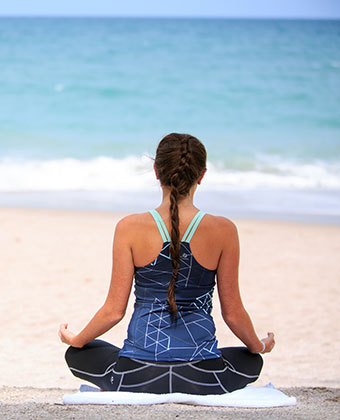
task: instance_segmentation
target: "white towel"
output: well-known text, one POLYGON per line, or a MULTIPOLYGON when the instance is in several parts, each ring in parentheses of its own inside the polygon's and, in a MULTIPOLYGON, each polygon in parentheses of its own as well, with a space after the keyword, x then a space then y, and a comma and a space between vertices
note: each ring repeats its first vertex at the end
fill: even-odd
POLYGON ((109 391, 101 392, 97 392, 99 389, 82 387, 82 389, 95 389, 95 391, 78 392, 73 394, 65 394, 63 397, 63 404, 85 404, 142 405, 168 403, 181 403, 195 405, 216 406, 254 408, 292 406, 296 404, 296 397, 290 397, 278 390, 270 383, 263 387, 249 385, 242 389, 220 395, 195 395, 179 393, 161 394, 122 392, 113 392, 109 391))

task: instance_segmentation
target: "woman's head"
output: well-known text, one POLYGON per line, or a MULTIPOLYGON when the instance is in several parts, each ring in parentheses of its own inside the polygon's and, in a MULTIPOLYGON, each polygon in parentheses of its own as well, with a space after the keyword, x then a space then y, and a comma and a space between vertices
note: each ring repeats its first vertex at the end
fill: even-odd
POLYGON ((183 198, 188 195, 192 187, 196 185, 206 170, 206 150, 202 143, 196 138, 190 135, 186 134, 171 133, 163 138, 159 144, 156 152, 155 165, 156 172, 162 186, 170 189, 170 198, 171 236, 170 252, 173 268, 172 277, 169 284, 168 291, 168 298, 170 310, 175 317, 177 314, 177 309, 175 295, 175 283, 180 265, 180 248, 179 225, 178 202, 183 198))
POLYGON ((176 190, 179 198, 187 196, 190 190, 197 182, 204 173, 206 168, 206 151, 204 145, 196 138, 188 134, 171 133, 163 138, 160 142, 156 151, 155 168, 160 181, 161 185, 176 190))

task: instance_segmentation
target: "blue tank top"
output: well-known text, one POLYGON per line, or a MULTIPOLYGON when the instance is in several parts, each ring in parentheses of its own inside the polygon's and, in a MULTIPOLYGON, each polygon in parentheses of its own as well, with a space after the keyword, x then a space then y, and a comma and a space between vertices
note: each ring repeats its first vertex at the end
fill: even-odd
POLYGON ((128 335, 120 352, 120 356, 143 360, 160 361, 186 361, 219 358, 221 354, 217 347, 214 322, 211 316, 213 290, 215 285, 216 270, 206 269, 195 260, 190 249, 190 241, 204 214, 201 210, 195 215, 183 237, 180 246, 180 266, 175 285, 175 294, 178 311, 177 318, 173 319, 170 312, 167 297, 167 290, 172 274, 172 264, 169 250, 170 242, 170 237, 162 218, 156 210, 152 210, 151 213, 156 222, 163 240, 163 246, 160 253, 154 261, 143 267, 135 267, 135 300, 134 311, 128 329, 128 335))

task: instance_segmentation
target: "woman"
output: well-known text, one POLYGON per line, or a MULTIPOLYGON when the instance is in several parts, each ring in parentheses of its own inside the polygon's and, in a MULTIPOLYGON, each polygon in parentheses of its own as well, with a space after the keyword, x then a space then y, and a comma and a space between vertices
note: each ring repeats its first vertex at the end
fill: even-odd
POLYGON ((157 209, 150 212, 126 217, 117 224, 114 238, 112 279, 106 301, 83 330, 77 335, 69 331, 66 324, 60 325, 59 336, 62 341, 70 346, 65 357, 71 371, 76 376, 94 383, 105 391, 121 391, 158 393, 179 392, 195 394, 221 394, 242 388, 258 378, 263 362, 259 353, 270 352, 275 344, 272 332, 262 340, 258 338, 240 297, 238 283, 239 245, 236 227, 229 219, 202 213, 192 204, 195 191, 206 173, 206 150, 199 140, 189 135, 173 133, 163 138, 157 148, 154 168, 163 192, 163 201, 157 209), (210 314, 216 276, 223 320, 246 347, 218 348, 213 320, 210 314), (129 325, 127 338, 122 349, 95 338, 109 330, 123 318, 133 281, 135 277, 135 308, 129 325))

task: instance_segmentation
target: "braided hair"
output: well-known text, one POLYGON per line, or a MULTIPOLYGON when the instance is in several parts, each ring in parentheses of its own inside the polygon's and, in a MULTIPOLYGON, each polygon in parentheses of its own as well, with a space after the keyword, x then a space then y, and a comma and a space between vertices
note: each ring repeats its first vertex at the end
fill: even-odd
POLYGON ((206 150, 202 143, 196 138, 190 135, 186 134, 171 133, 163 138, 160 142, 156 151, 155 166, 161 185, 170 188, 170 208, 171 228, 170 239, 171 237, 170 249, 170 253, 173 269, 171 278, 168 289, 168 300, 171 312, 176 318, 177 312, 177 308, 175 296, 175 283, 180 265, 180 247, 179 226, 178 203, 181 199, 188 195, 192 186, 197 182, 206 168, 206 150))

